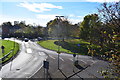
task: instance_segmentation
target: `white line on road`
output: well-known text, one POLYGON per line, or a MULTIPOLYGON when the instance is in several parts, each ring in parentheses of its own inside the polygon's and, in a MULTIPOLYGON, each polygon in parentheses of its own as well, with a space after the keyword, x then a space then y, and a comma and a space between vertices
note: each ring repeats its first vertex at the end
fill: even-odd
POLYGON ((72 61, 74 60, 70 58, 71 62, 72 61))
POLYGON ((24 72, 24 74, 30 74, 32 73, 24 72))
POLYGON ((34 46, 37 46, 36 43, 33 43, 34 46))
POLYGON ((92 65, 96 63, 98 61, 91 61, 93 62, 92 65))
POLYGON ((43 52, 39 52, 40 57, 41 56, 46 54, 43 52))
POLYGON ((91 61, 93 63, 91 65, 95 64, 97 61, 92 60, 88 60, 86 61, 91 61))
POLYGON ((32 49, 29 48, 25 51, 27 51, 27 53, 32 53, 32 49))
POLYGON ((54 57, 49 55, 49 57, 51 57, 52 59, 56 59, 54 57))
POLYGON ((38 70, 35 70, 37 71, 28 77, 29 78, 30 78, 34 75, 42 68, 43 64, 41 62, 41 65, 38 70))
POLYGON ((60 57, 61 60, 64 61, 63 58, 60 57))
POLYGON ((33 45, 37 47, 40 47, 36 44, 38 43, 33 42, 33 45))
POLYGON ((85 63, 86 64, 88 63, 83 60, 79 60, 85 63))

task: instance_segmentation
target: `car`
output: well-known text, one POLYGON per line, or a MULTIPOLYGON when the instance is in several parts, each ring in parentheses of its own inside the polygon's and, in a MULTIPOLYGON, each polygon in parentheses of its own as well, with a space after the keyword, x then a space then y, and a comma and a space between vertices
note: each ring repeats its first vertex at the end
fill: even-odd
POLYGON ((25 38, 24 41, 27 42, 30 40, 27 38, 25 38))
POLYGON ((1 38, 4 39, 4 37, 1 38))
POLYGON ((39 37, 36 39, 39 41, 43 40, 43 38, 39 37))
POLYGON ((34 39, 28 39, 33 42, 34 42, 34 39))

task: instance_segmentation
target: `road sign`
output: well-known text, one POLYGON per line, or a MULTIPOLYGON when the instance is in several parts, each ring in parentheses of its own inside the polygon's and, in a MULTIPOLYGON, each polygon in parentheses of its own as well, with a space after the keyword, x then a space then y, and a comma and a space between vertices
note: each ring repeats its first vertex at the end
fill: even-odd
POLYGON ((47 69, 49 69, 49 62, 48 61, 44 61, 43 63, 43 67, 47 69))
POLYGON ((4 53, 4 48, 6 47, 2 46, 1 45, 2 53, 4 53))
POLYGON ((80 44, 77 44, 77 46, 80 46, 80 44))
POLYGON ((73 57, 76 57, 76 54, 73 54, 73 57))
POLYGON ((1 49, 4 49, 6 47, 2 46, 1 45, 1 49))

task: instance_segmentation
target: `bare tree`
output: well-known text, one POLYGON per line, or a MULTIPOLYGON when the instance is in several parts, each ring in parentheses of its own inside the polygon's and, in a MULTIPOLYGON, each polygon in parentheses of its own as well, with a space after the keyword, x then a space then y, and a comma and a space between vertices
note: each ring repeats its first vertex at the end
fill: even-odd
POLYGON ((110 27, 112 27, 115 32, 118 31, 116 32, 120 32, 120 0, 119 2, 111 3, 107 4, 109 3, 103 3, 101 9, 98 9, 99 12, 101 17, 103 17, 100 19, 102 19, 104 23, 108 25, 110 27))

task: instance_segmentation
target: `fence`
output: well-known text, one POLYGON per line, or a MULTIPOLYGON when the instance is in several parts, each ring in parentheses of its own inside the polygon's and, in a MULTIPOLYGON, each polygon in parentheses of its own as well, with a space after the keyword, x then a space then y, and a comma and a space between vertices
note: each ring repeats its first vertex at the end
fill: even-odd
POLYGON ((10 54, 11 53, 14 51, 12 49, 9 53, 4 56, 5 57, 0 58, 0 60, 4 61, 10 54))

